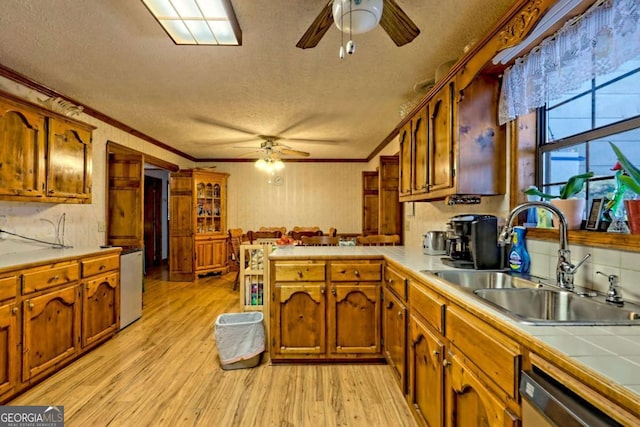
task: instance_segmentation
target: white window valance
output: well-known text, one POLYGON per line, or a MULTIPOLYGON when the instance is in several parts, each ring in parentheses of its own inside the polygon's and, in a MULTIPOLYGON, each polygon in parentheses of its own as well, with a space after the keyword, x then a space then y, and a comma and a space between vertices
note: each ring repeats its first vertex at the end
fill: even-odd
POLYGON ((499 123, 503 124, 535 109, 544 106, 548 99, 554 99, 580 87, 584 83, 596 77, 610 73, 624 63, 640 55, 640 2, 636 0, 600 0, 579 17, 568 22, 554 35, 544 40, 526 56, 516 59, 514 65, 505 70, 500 94, 499 123))

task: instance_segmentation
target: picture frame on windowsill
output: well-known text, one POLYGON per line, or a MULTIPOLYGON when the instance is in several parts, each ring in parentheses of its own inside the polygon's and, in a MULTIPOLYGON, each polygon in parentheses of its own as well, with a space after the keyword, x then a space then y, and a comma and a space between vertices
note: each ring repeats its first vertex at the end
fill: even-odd
POLYGON ((585 230, 598 231, 601 218, 606 199, 603 197, 593 199, 585 227, 585 230))

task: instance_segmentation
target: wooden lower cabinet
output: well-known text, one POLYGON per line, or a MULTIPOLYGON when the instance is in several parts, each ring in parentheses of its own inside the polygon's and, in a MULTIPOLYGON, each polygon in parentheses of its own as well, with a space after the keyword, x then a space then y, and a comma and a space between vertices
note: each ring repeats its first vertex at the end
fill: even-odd
POLYGON ((119 304, 120 298, 119 273, 115 272, 85 282, 83 292, 82 329, 82 344, 83 348, 91 346, 109 337, 117 331, 119 326, 119 304))
POLYGON ((519 419, 506 406, 503 401, 494 394, 473 371, 471 367, 454 350, 448 352, 445 363, 446 367, 446 397, 447 407, 446 411, 448 415, 446 427, 454 427, 481 426, 494 427, 519 426, 519 419))
POLYGON ((380 294, 381 262, 357 261, 347 263, 334 261, 297 261, 270 261, 271 298, 270 309, 271 359, 275 362, 294 359, 321 360, 368 359, 381 357, 381 327, 380 294))
POLYGON ((19 341, 17 325, 18 325, 17 317, 19 309, 14 301, 0 306, 0 397, 13 392, 18 384, 19 370, 19 349, 17 345, 19 341))
POLYGON ((404 395, 407 391, 406 382, 407 367, 406 360, 407 350, 406 346, 408 311, 405 304, 397 297, 385 286, 383 290, 383 305, 382 312, 384 352, 385 357, 388 363, 391 367, 404 395))
POLYGON ((408 398, 412 411, 420 423, 427 426, 444 426, 444 368, 443 364, 445 348, 441 335, 433 331, 415 316, 410 316, 409 325, 409 364, 410 368, 408 384, 408 398))
POLYGON ((325 354, 326 350, 325 315, 325 292, 326 286, 324 282, 276 283, 273 292, 273 301, 271 306, 273 311, 272 328, 272 357, 319 356, 325 354))
POLYGON ((219 238, 213 237, 201 238, 196 238, 195 243, 195 268, 197 275, 214 271, 228 270, 227 261, 227 239, 225 235, 219 238))
POLYGON ((329 346, 329 355, 364 354, 379 354, 381 338, 380 303, 380 285, 367 283, 363 284, 356 282, 354 283, 346 283, 332 284, 330 293, 328 296, 327 319, 329 346))
POLYGON ((36 378, 42 374, 55 369, 56 365, 76 355, 80 349, 80 312, 80 288, 77 283, 54 291, 52 291, 40 296, 24 299, 22 308, 23 314, 23 329, 22 380, 26 382, 36 378))

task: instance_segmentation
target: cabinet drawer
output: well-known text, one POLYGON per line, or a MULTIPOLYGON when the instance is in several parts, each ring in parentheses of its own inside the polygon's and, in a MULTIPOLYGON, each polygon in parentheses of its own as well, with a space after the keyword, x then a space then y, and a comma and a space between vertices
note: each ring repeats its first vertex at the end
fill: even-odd
POLYGON ((444 333, 444 324, 445 302, 441 297, 427 289, 426 286, 416 282, 409 280, 409 297, 411 312, 422 316, 437 332, 444 333))
POLYGON ((119 254, 102 257, 81 260, 82 272, 82 277, 87 277, 102 273, 109 271, 119 269, 119 254))
POLYGON ((384 270, 384 280, 386 285, 391 289, 404 301, 406 301, 407 295, 407 286, 406 288, 407 281, 405 277, 401 276, 399 272, 387 266, 386 266, 384 270))
POLYGON ((34 292, 79 280, 79 266, 77 262, 54 264, 48 266, 31 269, 23 273, 22 278, 22 290, 23 294, 34 292))
POLYGON ((1 277, 0 280, 0 301, 8 299, 15 298, 17 291, 18 277, 15 275, 9 275, 11 276, 1 277))
POLYGON ((331 281, 335 282, 342 281, 381 281, 381 263, 377 262, 375 263, 332 263, 330 268, 331 272, 331 281))
POLYGON ((520 368, 520 357, 518 345, 513 341, 491 327, 458 307, 452 306, 447 308, 446 323, 446 336, 450 342, 469 358, 478 368, 479 372, 485 375, 512 398, 516 399, 518 394, 517 387, 520 368))
POLYGON ((286 263, 276 263, 275 268, 275 281, 325 281, 325 262, 319 263, 302 262, 298 263, 292 262, 286 263))

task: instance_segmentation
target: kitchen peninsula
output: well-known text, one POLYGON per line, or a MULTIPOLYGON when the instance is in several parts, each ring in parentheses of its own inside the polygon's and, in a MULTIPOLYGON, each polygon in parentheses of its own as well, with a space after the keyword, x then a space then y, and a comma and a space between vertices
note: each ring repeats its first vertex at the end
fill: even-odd
MULTIPOLYGON (((528 326, 517 322, 484 304, 466 291, 421 270, 440 270, 449 268, 442 264, 439 257, 423 255, 403 247, 296 247, 275 250, 270 257, 270 351, 275 364, 279 359, 304 361, 306 353, 308 359, 316 360, 319 353, 333 353, 328 349, 319 348, 315 354, 300 348, 294 357, 288 357, 278 337, 282 311, 277 307, 305 294, 306 299, 334 314, 329 308, 340 293, 340 283, 335 283, 333 273, 346 271, 344 266, 351 265, 355 276, 361 275, 358 266, 380 265, 384 272, 378 283, 379 289, 393 287, 402 292, 393 292, 408 309, 409 322, 404 346, 408 363, 398 381, 417 418, 433 421, 452 414, 452 405, 464 405, 463 394, 476 393, 492 421, 515 425, 521 413, 518 389, 520 371, 536 367, 557 378, 583 398, 624 425, 640 424, 640 377, 628 374, 638 370, 631 360, 640 360, 640 349, 631 355, 629 348, 639 348, 640 326, 616 326, 600 327, 578 326, 528 326), (421 355, 437 374, 441 384, 428 392, 432 394, 444 386, 445 393, 436 400, 442 406, 434 409, 427 400, 421 398, 429 384, 422 375, 427 371, 415 353, 422 351, 421 342, 424 338, 420 330, 433 339, 436 345, 421 355), (282 279, 284 272, 290 272, 289 278, 296 277, 288 281, 282 279), (406 279, 406 285, 398 286, 398 277, 406 279), (291 281, 298 282, 298 289, 291 289, 291 281), (286 289, 287 299, 278 297, 286 289)), ((308 333, 318 337, 318 347, 325 342, 325 317, 323 312, 317 315, 319 329, 308 333)), ((300 304, 298 322, 309 322, 312 304, 300 304)), ((340 323, 326 314, 327 344, 335 334, 330 328, 340 323)), ((366 280, 353 277, 349 284, 353 290, 366 280)), ((383 308, 392 303, 384 300, 383 308)), ((356 349, 351 357, 358 358, 356 349)))

